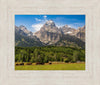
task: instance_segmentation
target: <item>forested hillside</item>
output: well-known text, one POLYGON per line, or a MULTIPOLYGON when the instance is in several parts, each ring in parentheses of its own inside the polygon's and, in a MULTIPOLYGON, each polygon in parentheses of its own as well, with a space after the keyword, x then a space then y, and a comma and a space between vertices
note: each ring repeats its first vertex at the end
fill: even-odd
POLYGON ((35 62, 48 63, 50 61, 54 61, 69 62, 74 62, 81 61, 85 61, 85 51, 84 49, 80 49, 71 47, 64 47, 50 46, 46 46, 44 47, 15 47, 15 62, 33 62, 31 63, 35 62))

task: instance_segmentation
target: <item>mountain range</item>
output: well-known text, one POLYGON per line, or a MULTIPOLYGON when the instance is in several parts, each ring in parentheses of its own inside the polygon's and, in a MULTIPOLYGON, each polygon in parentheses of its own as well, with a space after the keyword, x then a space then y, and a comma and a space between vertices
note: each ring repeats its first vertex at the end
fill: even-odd
POLYGON ((45 46, 49 45, 58 46, 67 46, 76 47, 85 48, 85 26, 81 27, 80 27, 77 29, 72 28, 67 25, 66 25, 62 27, 58 28, 54 22, 55 21, 49 20, 40 28, 40 30, 34 33, 30 32, 32 31, 27 30, 27 28, 26 27, 22 25, 18 27, 16 25, 15 28, 15 46, 27 47, 36 46, 45 46))

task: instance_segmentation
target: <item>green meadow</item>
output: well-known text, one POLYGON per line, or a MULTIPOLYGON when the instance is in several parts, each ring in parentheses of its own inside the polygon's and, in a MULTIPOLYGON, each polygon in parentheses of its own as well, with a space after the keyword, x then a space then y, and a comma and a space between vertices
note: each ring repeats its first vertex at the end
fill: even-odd
POLYGON ((21 66, 16 66, 15 64, 15 70, 85 70, 85 63, 65 63, 61 64, 57 64, 45 65, 21 65, 23 66, 19 65, 21 66))

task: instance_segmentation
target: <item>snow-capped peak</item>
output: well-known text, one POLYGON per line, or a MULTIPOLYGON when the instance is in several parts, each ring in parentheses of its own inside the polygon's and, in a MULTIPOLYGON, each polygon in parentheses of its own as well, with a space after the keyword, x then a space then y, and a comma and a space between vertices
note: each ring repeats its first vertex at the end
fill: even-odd
POLYGON ((69 34, 73 32, 69 31, 67 33, 69 34))
POLYGON ((52 20, 48 20, 45 24, 46 25, 50 25, 55 26, 55 24, 52 20))

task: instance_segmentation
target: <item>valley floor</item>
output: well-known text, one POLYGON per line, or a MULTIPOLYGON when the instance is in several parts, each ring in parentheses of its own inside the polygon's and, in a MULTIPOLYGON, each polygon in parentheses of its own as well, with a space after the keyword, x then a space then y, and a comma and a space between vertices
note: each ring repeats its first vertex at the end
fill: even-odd
POLYGON ((15 70, 85 70, 85 63, 62 63, 64 64, 59 64, 45 65, 27 65, 19 66, 15 66, 15 70))

